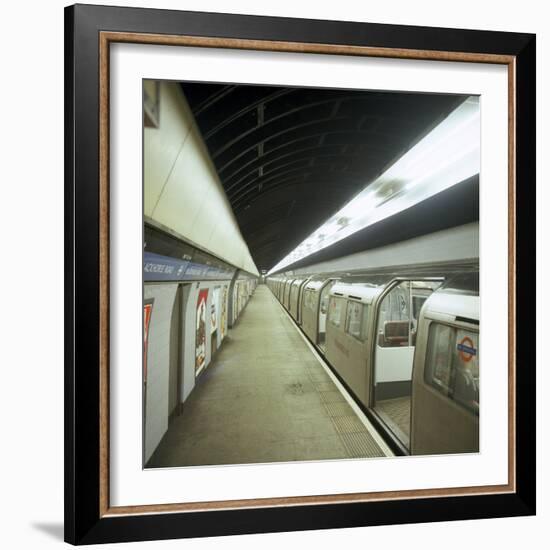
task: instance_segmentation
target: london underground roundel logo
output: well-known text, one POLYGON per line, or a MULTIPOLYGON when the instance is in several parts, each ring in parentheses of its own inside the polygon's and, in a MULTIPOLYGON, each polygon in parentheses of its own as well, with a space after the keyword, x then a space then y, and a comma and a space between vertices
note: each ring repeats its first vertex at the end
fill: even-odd
POLYGON ((468 362, 472 360, 472 359, 477 353, 473 340, 470 337, 466 336, 457 344, 457 349, 461 358, 464 362, 468 362))

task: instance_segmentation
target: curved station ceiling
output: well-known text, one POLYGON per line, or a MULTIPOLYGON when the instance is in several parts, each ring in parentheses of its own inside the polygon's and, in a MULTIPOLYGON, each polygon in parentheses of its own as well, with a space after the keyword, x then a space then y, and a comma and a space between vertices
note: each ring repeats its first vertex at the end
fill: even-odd
POLYGON ((406 152, 464 100, 466 96, 388 92, 191 83, 181 83, 182 88, 201 132, 249 249, 259 270, 269 270, 359 192, 406 152))

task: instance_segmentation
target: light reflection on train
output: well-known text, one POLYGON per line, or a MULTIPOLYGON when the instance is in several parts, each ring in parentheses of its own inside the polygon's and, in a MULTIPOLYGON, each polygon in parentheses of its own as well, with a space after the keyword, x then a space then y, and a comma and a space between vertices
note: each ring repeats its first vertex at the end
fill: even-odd
POLYGON ((473 452, 479 451, 479 319, 478 264, 465 263, 416 267, 410 266, 390 271, 296 275, 278 275, 267 278, 266 284, 326 360, 335 373, 396 450, 404 454, 431 454, 473 452))

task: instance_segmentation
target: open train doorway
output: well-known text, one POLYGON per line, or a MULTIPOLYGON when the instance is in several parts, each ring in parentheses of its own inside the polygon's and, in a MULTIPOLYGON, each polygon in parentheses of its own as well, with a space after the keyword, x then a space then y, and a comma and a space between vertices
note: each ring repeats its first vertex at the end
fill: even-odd
POLYGON ((376 336, 374 357, 373 396, 373 408, 386 426, 406 449, 410 448, 412 373, 419 314, 425 301, 442 283, 442 279, 431 280, 399 280, 386 292, 378 303, 376 336))

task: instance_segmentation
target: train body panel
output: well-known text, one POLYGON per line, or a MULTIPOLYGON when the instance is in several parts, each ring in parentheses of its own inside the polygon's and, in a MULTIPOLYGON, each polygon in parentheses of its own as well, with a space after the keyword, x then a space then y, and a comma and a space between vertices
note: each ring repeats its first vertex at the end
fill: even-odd
POLYGON ((479 297, 476 287, 476 279, 466 284, 453 284, 453 280, 427 300, 422 312, 415 360, 412 402, 413 406, 411 450, 414 454, 435 454, 459 452, 479 452, 479 297))

